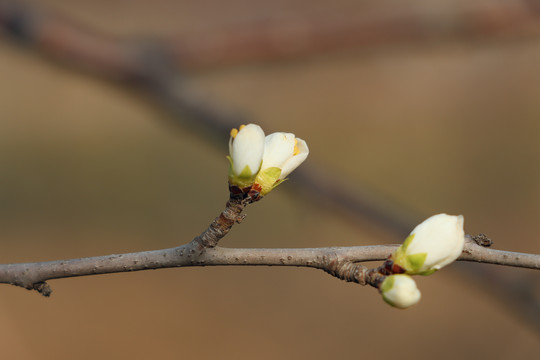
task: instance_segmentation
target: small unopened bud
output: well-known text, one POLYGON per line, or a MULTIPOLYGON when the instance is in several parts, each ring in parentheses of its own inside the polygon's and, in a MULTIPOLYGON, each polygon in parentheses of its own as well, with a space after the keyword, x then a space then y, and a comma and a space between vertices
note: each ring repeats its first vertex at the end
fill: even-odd
POLYGON ((410 276, 403 274, 396 275, 387 276, 380 286, 380 291, 385 302, 397 308, 404 309, 409 307, 418 303, 421 297, 421 294, 417 287, 415 281, 410 276))
POLYGON ((427 219, 415 228, 400 247, 393 253, 387 262, 386 268, 402 269, 405 273, 413 275, 428 275, 456 260, 461 254, 463 249, 465 237, 463 226, 464 221, 463 216, 453 216, 445 214, 438 214, 427 219))

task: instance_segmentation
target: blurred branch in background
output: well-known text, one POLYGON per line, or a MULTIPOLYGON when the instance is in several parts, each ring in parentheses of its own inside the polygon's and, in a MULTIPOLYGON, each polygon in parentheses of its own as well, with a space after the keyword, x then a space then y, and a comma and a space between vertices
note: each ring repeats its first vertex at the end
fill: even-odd
MULTIPOLYGON (((137 85, 174 114, 186 115, 193 122, 187 123, 185 116, 176 116, 179 124, 223 139, 232 127, 249 121, 210 104, 194 95, 182 80, 186 71, 208 67, 252 61, 286 59, 345 50, 369 50, 391 45, 427 43, 446 41, 478 41, 516 39, 540 35, 540 2, 535 0, 492 4, 488 2, 472 7, 461 13, 434 13, 413 8, 405 13, 396 12, 385 16, 369 13, 352 15, 346 19, 328 19, 323 15, 292 22, 286 21, 255 23, 248 29, 239 28, 180 39, 165 39, 140 41, 119 39, 101 34, 61 16, 45 12, 14 1, 0 1, 0 31, 14 39, 61 63, 116 81, 137 85)), ((350 191, 351 186, 325 177, 323 168, 298 171, 295 183, 314 201, 328 205, 355 221, 360 218, 374 223, 402 237, 409 232, 421 217, 402 206, 396 206, 381 196, 358 184, 350 191)), ((540 329, 540 307, 534 298, 515 291, 505 291, 500 296, 513 303, 512 310, 525 315, 523 317, 540 329)), ((475 268, 474 273, 482 279, 489 279, 495 288, 516 288, 516 282, 497 277, 488 270, 475 268)))
MULTIPOLYGON (((336 16, 323 11, 310 11, 301 17, 255 19, 241 26, 227 26, 208 32, 179 37, 172 36, 162 41, 169 54, 170 60, 184 69, 196 69, 242 63, 248 61, 264 61, 302 57, 338 51, 372 49, 391 45, 416 44, 456 40, 462 42, 514 39, 540 35, 540 0, 523 0, 509 2, 475 2, 458 7, 459 11, 454 13, 445 8, 413 6, 390 9, 368 8, 361 12, 353 12, 336 16)), ((138 73, 142 71, 126 43, 121 44, 115 39, 104 36, 62 17, 31 8, 18 1, 0 1, 0 20, 9 31, 31 42, 58 59, 98 68, 109 75, 138 73)))
POLYGON ((324 13, 309 14, 302 18, 273 21, 260 21, 252 25, 248 31, 244 28, 226 29, 222 32, 173 41, 170 45, 176 60, 180 65, 192 68, 230 64, 247 61, 263 61, 292 58, 338 51, 351 50, 372 49, 390 45, 424 43, 453 40, 464 41, 490 40, 535 35, 540 34, 540 2, 536 0, 523 0, 523 1, 471 4, 460 12, 453 14, 444 9, 438 11, 434 8, 428 9, 417 6, 406 9, 401 8, 345 14, 337 17, 324 13))

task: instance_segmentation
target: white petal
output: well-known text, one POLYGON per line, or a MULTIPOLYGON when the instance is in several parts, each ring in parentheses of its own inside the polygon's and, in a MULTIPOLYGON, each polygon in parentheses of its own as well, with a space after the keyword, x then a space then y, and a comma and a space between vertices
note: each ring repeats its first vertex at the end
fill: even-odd
POLYGON ((277 132, 266 136, 265 141, 263 159, 262 170, 272 167, 282 168, 284 163, 293 156, 295 142, 295 138, 294 134, 281 132, 277 132))
POLYGON ((406 251, 407 254, 428 253, 423 266, 426 270, 431 269, 439 269, 455 260, 461 253, 463 248, 465 236, 463 228, 463 216, 453 216, 445 214, 438 214, 427 219, 416 227, 411 233, 416 235, 406 251))
POLYGON ((264 133, 260 126, 253 124, 248 124, 240 130, 230 145, 230 154, 233 160, 233 170, 234 174, 239 175, 244 169, 247 164, 254 175, 258 172, 261 162, 264 150, 264 133))
POLYGON ((298 154, 293 156, 285 162, 282 168, 280 179, 284 179, 304 161, 305 161, 309 153, 309 149, 306 142, 300 138, 296 138, 297 142, 297 145, 299 152, 298 154))
POLYGON ((463 227, 464 219, 462 215, 453 217, 456 219, 455 226, 455 237, 457 238, 454 242, 454 248, 450 249, 446 258, 438 263, 438 268, 441 268, 451 263, 457 259, 462 253, 465 239, 465 235, 463 227))

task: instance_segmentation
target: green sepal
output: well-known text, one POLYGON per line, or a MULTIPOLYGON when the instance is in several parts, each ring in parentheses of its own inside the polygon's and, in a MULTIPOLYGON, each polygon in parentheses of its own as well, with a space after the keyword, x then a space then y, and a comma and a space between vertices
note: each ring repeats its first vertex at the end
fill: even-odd
POLYGON ((392 289, 394 285, 395 280, 395 276, 387 276, 380 286, 380 291, 382 295, 383 301, 385 301, 385 302, 395 308, 395 304, 393 303, 387 298, 386 293, 392 289))
POLYGON ((256 182, 260 185, 262 189, 260 193, 264 196, 272 190, 276 186, 280 184, 284 180, 280 180, 279 178, 281 174, 281 169, 276 167, 271 167, 257 173, 256 182))
POLYGON ((254 175, 251 170, 249 166, 250 165, 246 165, 242 171, 237 177, 243 179, 247 179, 254 178, 254 175))
POLYGON ((392 255, 392 258, 393 262, 399 266, 407 271, 410 269, 409 262, 408 264, 407 258, 406 251, 408 247, 414 238, 416 234, 410 234, 405 240, 392 255))
POLYGON ((388 276, 382 283, 380 289, 380 290, 383 294, 388 291, 391 290, 394 285, 395 278, 392 276, 388 276))
POLYGON ((409 273, 417 274, 421 273, 419 271, 422 267, 427 257, 427 253, 416 253, 418 254, 408 255, 406 259, 408 266, 406 269, 408 274, 409 273))
POLYGON ((233 162, 232 157, 226 156, 230 163, 229 172, 228 179, 229 177, 229 183, 233 185, 239 186, 240 188, 244 188, 250 186, 254 183, 255 175, 247 164, 239 175, 235 175, 233 171, 233 162))
POLYGON ((420 270, 424 264, 427 257, 427 253, 420 253, 409 255, 405 254, 408 248, 412 242, 416 234, 410 234, 405 240, 401 246, 396 250, 392 256, 392 259, 394 263, 406 270, 406 273, 410 275, 430 275, 437 270, 428 270, 420 272, 420 270))
POLYGON ((410 234, 405 240, 401 246, 403 252, 405 252, 413 240, 415 236, 415 234, 410 234))
POLYGON ((432 274, 436 272, 438 270, 436 269, 430 269, 432 270, 428 270, 418 273, 418 275, 427 276, 432 274))

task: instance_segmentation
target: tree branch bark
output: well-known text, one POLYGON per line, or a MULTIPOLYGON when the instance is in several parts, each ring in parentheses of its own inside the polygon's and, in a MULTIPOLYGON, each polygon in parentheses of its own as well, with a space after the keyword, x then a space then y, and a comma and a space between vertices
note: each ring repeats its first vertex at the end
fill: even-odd
MULTIPOLYGON (((196 237, 192 242, 178 247, 158 250, 75 259, 32 263, 4 264, 0 265, 0 282, 23 287, 30 290, 36 290, 46 296, 50 295, 52 289, 46 284, 46 280, 72 277, 176 267, 201 266, 291 266, 321 269, 340 279, 366 285, 376 286, 380 280, 372 268, 370 271, 359 262, 384 260, 400 245, 382 245, 347 247, 260 249, 234 249, 216 246, 210 247, 201 247, 200 237, 196 237)), ((486 263, 540 270, 540 255, 529 254, 489 249, 479 245, 469 238, 466 242, 462 255, 458 260, 486 263)), ((209 229, 215 230, 212 224, 209 229)), ((202 234, 208 234, 208 230, 202 234)))

